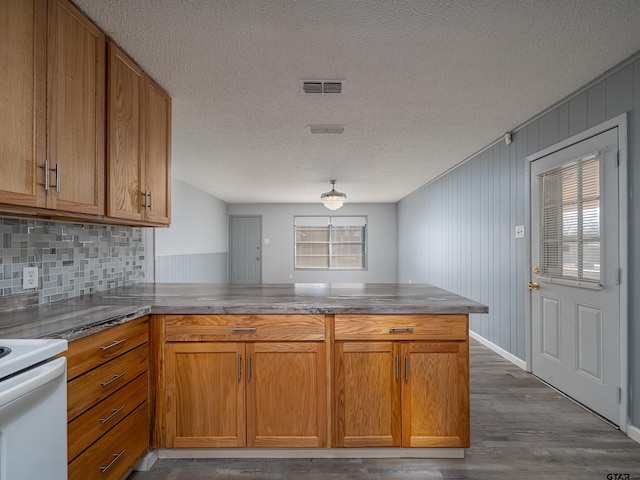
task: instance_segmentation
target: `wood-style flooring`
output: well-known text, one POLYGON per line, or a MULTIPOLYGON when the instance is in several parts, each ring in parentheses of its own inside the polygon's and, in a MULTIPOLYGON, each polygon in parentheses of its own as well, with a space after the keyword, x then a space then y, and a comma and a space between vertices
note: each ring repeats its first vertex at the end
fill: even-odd
POLYGON ((485 480, 507 479, 524 480, 640 480, 640 445, 520 369, 477 342, 471 341, 471 448, 467 450, 464 459, 445 460, 427 459, 297 459, 215 460, 210 459, 182 460, 159 460, 148 473, 134 472, 128 480, 292 479, 355 480, 428 479, 460 480, 464 479, 485 480))

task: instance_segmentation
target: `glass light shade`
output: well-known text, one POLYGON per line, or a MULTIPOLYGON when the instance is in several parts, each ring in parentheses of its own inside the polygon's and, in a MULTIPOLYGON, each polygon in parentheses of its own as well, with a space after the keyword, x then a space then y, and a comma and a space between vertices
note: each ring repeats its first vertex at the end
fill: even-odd
MULTIPOLYGON (((334 211, 342 207, 347 197, 346 194, 337 191, 332 187, 332 191, 321 194, 321 200, 325 207, 333 211, 334 211)), ((335 186, 335 180, 331 180, 332 186, 335 186)))

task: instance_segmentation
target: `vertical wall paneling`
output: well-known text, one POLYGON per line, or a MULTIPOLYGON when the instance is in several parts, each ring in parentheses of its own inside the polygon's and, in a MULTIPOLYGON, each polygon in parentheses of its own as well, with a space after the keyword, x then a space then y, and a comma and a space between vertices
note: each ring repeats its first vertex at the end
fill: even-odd
POLYGON ((554 109, 543 116, 538 120, 539 130, 539 149, 542 149, 559 142, 559 109, 554 109))
MULTIPOLYGON (((398 281, 428 282, 489 305, 489 315, 471 315, 470 327, 473 331, 519 358, 526 359, 528 333, 525 318, 529 299, 526 283, 530 280, 529 272, 525 271, 526 246, 529 239, 529 226, 525 224, 526 182, 526 157, 625 112, 628 112, 629 153, 628 158, 629 217, 628 292, 635 292, 640 274, 640 170, 637 157, 640 150, 640 60, 631 63, 594 82, 513 132, 513 143, 508 146, 501 140, 464 162, 457 168, 421 188, 398 203, 398 281), (515 225, 525 225, 526 239, 515 239, 515 225)), ((640 340, 640 296, 629 295, 629 345, 630 401, 629 410, 632 425, 640 425, 640 340)))
POLYGON ((640 278, 640 162, 638 158, 640 154, 640 60, 634 63, 633 94, 633 111, 628 115, 629 149, 628 161, 629 193, 631 200, 629 207, 629 263, 630 267, 628 292, 630 293, 630 301, 628 314, 630 327, 629 338, 629 373, 635 399, 630 403, 630 411, 632 422, 636 426, 640 425, 640 378, 640 368, 634 366, 640 365, 640 311, 640 300, 632 292, 638 292, 640 278))
POLYGON ((606 120, 606 80, 595 85, 588 90, 588 128, 598 125, 606 120))
POLYGON ((569 109, 569 136, 572 136, 581 132, 588 128, 588 92, 585 91, 569 101, 568 103, 569 109))

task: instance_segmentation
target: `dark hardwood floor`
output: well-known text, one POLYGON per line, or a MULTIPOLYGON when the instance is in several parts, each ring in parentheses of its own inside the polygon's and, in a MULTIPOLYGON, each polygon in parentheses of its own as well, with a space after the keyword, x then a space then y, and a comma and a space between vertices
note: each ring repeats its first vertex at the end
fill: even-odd
POLYGON ((640 480, 640 445, 607 424, 480 344, 472 340, 471 345, 471 448, 467 450, 464 459, 446 460, 426 459, 331 459, 231 460, 159 460, 149 472, 134 472, 127 480, 295 479, 354 480, 425 479, 460 480, 464 479, 485 480, 507 479, 526 480, 566 479, 571 480, 640 480))

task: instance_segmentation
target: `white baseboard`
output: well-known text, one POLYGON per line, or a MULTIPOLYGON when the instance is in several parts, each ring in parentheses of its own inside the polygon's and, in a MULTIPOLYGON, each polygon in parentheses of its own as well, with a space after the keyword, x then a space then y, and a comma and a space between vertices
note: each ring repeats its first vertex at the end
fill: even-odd
POLYGON ((141 471, 145 472, 149 471, 159 458, 158 454, 156 450, 149 450, 146 455, 139 459, 133 467, 133 471, 141 471))
POLYGON ((633 440, 638 443, 640 443, 640 428, 630 424, 628 424, 627 427, 627 435, 633 440))
POLYGON ((504 358, 520 368, 526 371, 526 361, 521 359, 507 351, 473 331, 469 330, 470 337, 476 340, 504 358))
POLYGON ((223 458, 242 458, 246 459, 259 458, 424 458, 447 459, 459 459, 464 458, 465 448, 399 448, 303 448, 281 449, 241 448, 167 449, 159 449, 154 451, 160 459, 223 458))

